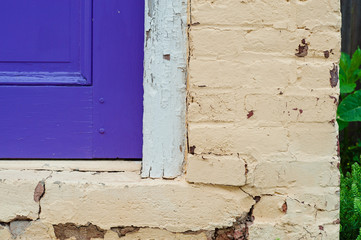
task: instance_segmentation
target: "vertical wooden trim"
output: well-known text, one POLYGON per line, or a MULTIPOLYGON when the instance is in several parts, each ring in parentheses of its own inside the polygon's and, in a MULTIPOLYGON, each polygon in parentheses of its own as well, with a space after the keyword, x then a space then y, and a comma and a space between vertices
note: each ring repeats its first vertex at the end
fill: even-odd
POLYGON ((182 169, 186 148, 186 128, 185 117, 186 101, 187 31, 187 0, 145 0, 145 40, 144 63, 144 106, 143 129, 143 152, 142 177, 161 178, 173 178, 178 176, 182 173, 182 169))
POLYGON ((361 48, 361 1, 357 0, 341 0, 342 23, 342 51, 352 55, 359 45, 361 48))

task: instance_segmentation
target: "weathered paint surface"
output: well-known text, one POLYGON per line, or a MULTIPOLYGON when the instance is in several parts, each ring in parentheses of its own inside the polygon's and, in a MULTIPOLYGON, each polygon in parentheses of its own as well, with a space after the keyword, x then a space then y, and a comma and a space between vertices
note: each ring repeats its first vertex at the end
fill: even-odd
POLYGON ((191 0, 191 9, 189 83, 188 117, 189 145, 193 148, 188 157, 186 179, 190 182, 212 184, 235 185, 259 200, 253 209, 254 220, 248 231, 250 240, 278 239, 338 239, 339 181, 337 146, 338 131, 335 121, 339 90, 337 80, 337 66, 340 55, 340 6, 338 0, 242 1, 227 0, 217 1, 191 0))
MULTIPOLYGON (((339 184, 337 146, 337 126, 334 120, 337 106, 338 86, 330 86, 330 72, 340 57, 340 12, 338 0, 242 1, 225 0, 219 1, 192 0, 190 7, 191 12, 190 32, 188 112, 189 153, 187 157, 186 173, 173 180, 151 179, 142 179, 139 173, 139 166, 115 165, 113 173, 108 164, 97 169, 96 165, 62 166, 58 164, 42 165, 36 162, 29 166, 18 167, 6 162, 0 169, 0 199, 0 239, 9 239, 16 234, 18 239, 94 239, 110 239, 213 240, 231 239, 252 240, 276 239, 287 240, 339 239, 339 184), (327 49, 330 53, 327 58, 324 53, 327 49)), ((172 60, 172 53, 162 52, 157 62, 172 60)), ((160 97, 158 87, 153 91, 150 84, 145 92, 160 97)), ((166 166, 164 161, 159 165, 150 165, 149 158, 145 164, 150 174, 150 166, 166 166)), ((163 159, 164 152, 160 152, 155 159, 163 159)), ((159 63, 156 70, 165 67, 159 63)), ((173 146, 171 140, 165 147, 173 146)), ((161 173, 153 176, 168 176, 161 173)), ((158 1, 165 6, 169 3, 158 1)))
POLYGON ((144 94, 143 145, 143 156, 142 177, 158 178, 162 177, 169 178, 174 178, 182 173, 183 163, 186 150, 186 130, 185 119, 187 48, 187 0, 174 1, 164 0, 149 0, 145 2, 145 37, 144 70, 144 94))
POLYGON ((166 229, 172 232, 200 231, 205 230, 210 231, 219 226, 231 226, 236 217, 246 215, 251 207, 255 202, 250 196, 237 187, 230 187, 190 184, 182 180, 143 180, 137 172, 109 173, 62 171, 57 172, 47 171, 23 170, 20 177, 17 170, 0 170, 0 211, 0 221, 4 223, 4 227, 8 230, 8 224, 23 218, 34 223, 39 222, 49 225, 72 223, 78 226, 87 226, 89 222, 98 227, 107 230, 118 227, 133 226, 144 228, 155 228, 166 229), (35 202, 33 197, 37 192, 39 182, 43 182, 45 191, 39 202, 35 202))

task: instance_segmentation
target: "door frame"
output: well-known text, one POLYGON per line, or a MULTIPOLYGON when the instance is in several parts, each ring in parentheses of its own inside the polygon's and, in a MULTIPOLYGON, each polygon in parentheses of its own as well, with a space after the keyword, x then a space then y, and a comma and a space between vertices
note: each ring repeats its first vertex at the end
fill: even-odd
POLYGON ((144 103, 143 126, 143 150, 142 177, 159 178, 174 178, 182 174, 185 155, 187 151, 186 110, 187 78, 188 52, 188 0, 151 0, 145 2, 145 29, 144 62, 144 103))

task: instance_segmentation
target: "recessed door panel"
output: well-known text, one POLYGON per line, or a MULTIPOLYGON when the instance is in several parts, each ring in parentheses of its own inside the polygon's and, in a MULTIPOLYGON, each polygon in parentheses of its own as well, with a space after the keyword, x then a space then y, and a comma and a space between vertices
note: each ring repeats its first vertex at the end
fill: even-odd
POLYGON ((3 33, 0 39, 0 62, 70 62, 71 30, 71 17, 71 0, 54 1, 44 0, 31 1, 27 0, 2 0, 0 11, 0 27, 3 33))
POLYGON ((92 139, 93 135, 92 126, 93 126, 92 107, 93 102, 92 95, 92 87, 35 86, 31 87, 25 86, 0 86, 0 158, 35 158, 39 159, 62 158, 92 158, 92 139))
POLYGON ((0 39, 0 84, 11 84, 50 85, 86 85, 91 83, 91 46, 92 36, 91 32, 92 28, 92 0, 2 0, 0 3, 0 28, 2 33, 0 39))

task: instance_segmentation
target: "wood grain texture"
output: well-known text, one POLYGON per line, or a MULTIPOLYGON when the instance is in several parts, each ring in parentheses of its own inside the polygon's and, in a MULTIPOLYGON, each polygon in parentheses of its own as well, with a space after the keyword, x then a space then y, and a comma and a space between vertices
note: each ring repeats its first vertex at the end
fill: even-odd
POLYGON ((361 45, 361 1, 357 0, 341 0, 342 22, 342 51, 352 55, 356 48, 361 45))
POLYGON ((143 136, 144 141, 143 148, 143 157, 142 176, 154 178, 173 178, 181 174, 184 159, 186 133, 185 113, 186 103, 186 87, 187 45, 187 6, 188 4, 186 0, 175 1, 163 0, 149 0, 145 2, 145 32, 144 77, 144 103, 143 136))

